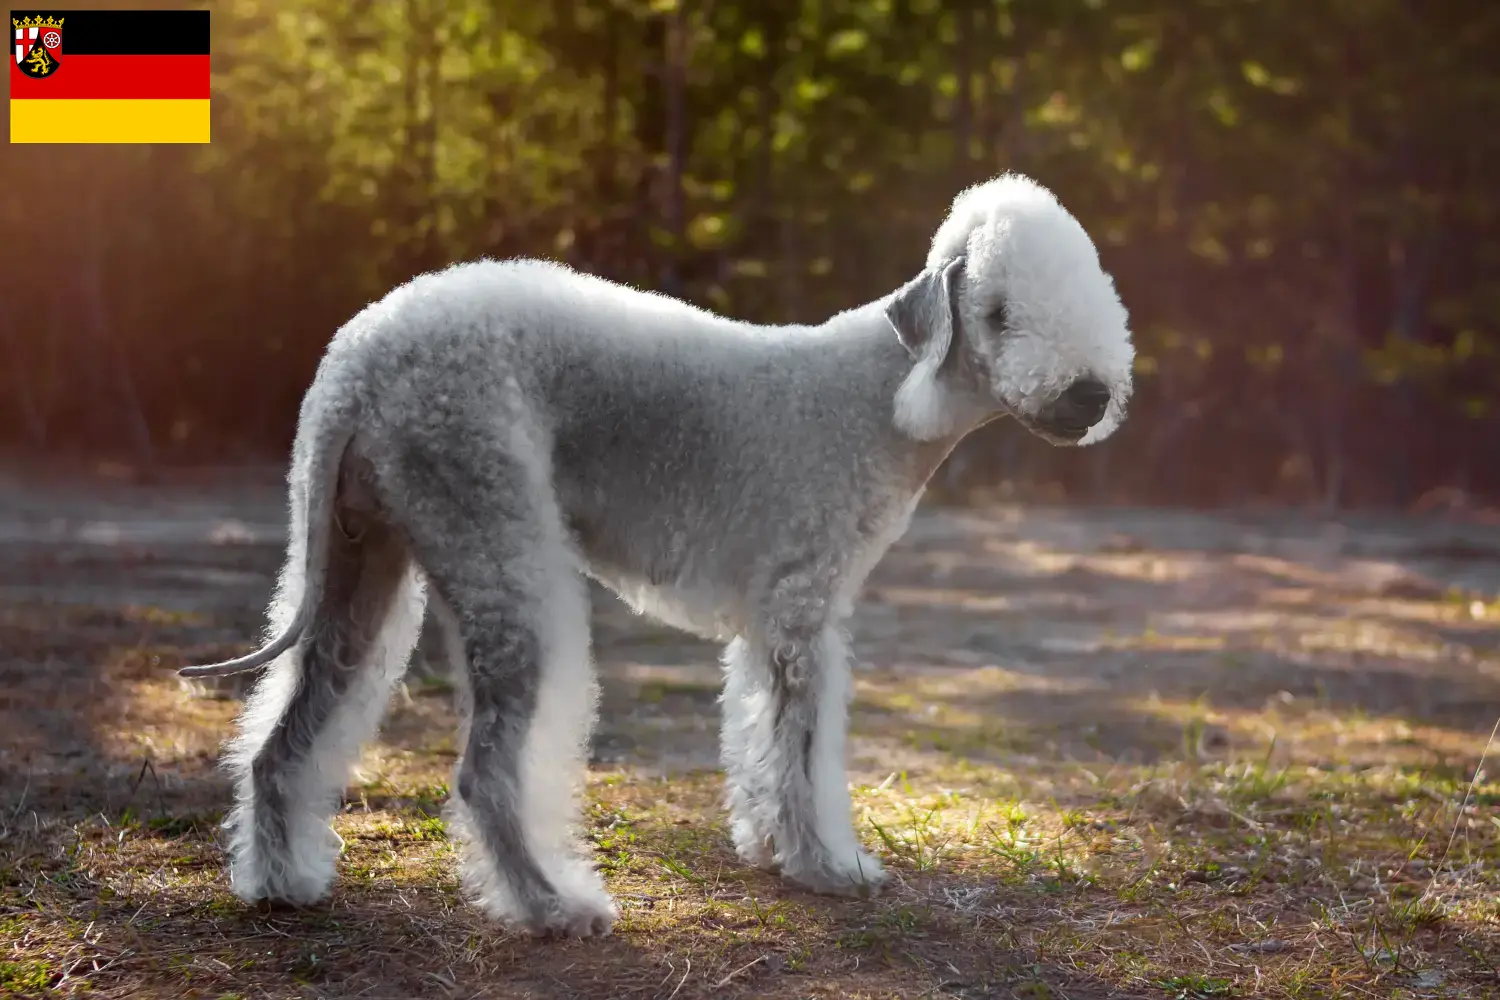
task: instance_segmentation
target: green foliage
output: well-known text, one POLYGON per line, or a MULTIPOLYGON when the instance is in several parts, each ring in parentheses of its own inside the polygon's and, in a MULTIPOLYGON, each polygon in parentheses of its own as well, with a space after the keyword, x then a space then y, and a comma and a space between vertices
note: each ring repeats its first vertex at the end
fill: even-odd
POLYGON ((0 986, 6 991, 5 995, 24 996, 40 996, 46 994, 46 989, 56 977, 56 973, 47 962, 39 961, 0 961, 0 986))
MULTIPOLYGON (((816 320, 908 278, 956 189, 1009 168, 1043 178, 1091 229, 1133 312, 1149 430, 1136 439, 1137 491, 1187 491, 1162 469, 1196 446, 1210 459, 1226 434, 1240 441, 1239 489, 1274 493, 1289 457, 1298 457, 1338 493, 1337 474, 1379 484, 1390 473, 1391 429, 1493 446, 1500 372, 1500 197, 1493 183, 1500 91, 1491 67, 1500 21, 1485 5, 1114 0, 1088 3, 912 0, 561 0, 547 5, 513 0, 236 0, 214 6, 214 143, 200 150, 42 148, 13 153, 0 218, 23 232, 38 194, 49 207, 49 244, 12 245, 6 301, 27 304, 27 322, 0 333, 30 440, 88 439, 101 420, 70 395, 88 331, 119 340, 148 432, 188 451, 284 434, 308 371, 331 330, 363 302, 418 271, 483 254, 547 256, 761 321, 816 320)), ((1407 464, 1407 475, 1437 481, 1455 470, 1407 464)), ((1414 463, 1428 452, 1402 443, 1414 463)))

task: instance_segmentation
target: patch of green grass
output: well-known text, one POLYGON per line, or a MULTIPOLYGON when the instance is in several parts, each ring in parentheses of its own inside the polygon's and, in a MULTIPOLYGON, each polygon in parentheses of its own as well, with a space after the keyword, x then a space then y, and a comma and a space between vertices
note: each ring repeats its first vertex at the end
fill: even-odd
POLYGON ((239 915, 244 910, 244 904, 232 896, 226 895, 214 896, 200 902, 194 908, 195 912, 216 919, 231 918, 239 915))
POLYGON ((177 816, 157 816, 147 821, 144 828, 154 835, 169 838, 181 837, 211 831, 221 823, 223 818, 222 811, 202 814, 188 814, 177 816))
POLYGON ((448 838, 447 824, 441 817, 418 812, 417 816, 403 815, 391 820, 377 822, 361 835, 367 839, 383 839, 400 842, 406 841, 413 842, 431 841, 446 842, 448 838))
POLYGON ((915 939, 926 937, 932 915, 931 908, 889 903, 878 907, 873 919, 860 921, 856 924, 843 930, 835 940, 836 947, 847 950, 874 950, 888 953, 915 939))
POLYGON ((33 996, 44 995, 58 975, 49 961, 37 959, 25 959, 17 961, 0 961, 0 995, 11 996, 33 996))
POLYGON ((1448 917, 1447 907, 1440 900, 1421 897, 1397 904, 1390 912, 1392 922, 1397 928, 1408 931, 1441 925, 1448 917))
POLYGON ((1200 998, 1225 997, 1233 996, 1235 992, 1233 983, 1226 978, 1195 975, 1182 975, 1156 981, 1155 985, 1168 992, 1177 1000, 1196 1000, 1200 998))

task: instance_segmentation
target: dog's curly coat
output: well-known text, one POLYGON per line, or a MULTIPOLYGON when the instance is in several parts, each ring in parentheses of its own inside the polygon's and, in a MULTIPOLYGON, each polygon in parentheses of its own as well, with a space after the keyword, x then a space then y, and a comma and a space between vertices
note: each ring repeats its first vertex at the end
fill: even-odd
POLYGON ((465 886, 491 914, 520 929, 585 935, 608 932, 617 911, 573 833, 585 748, 598 705, 581 574, 593 575, 643 612, 698 635, 725 641, 722 746, 733 838, 741 858, 818 892, 866 893, 885 878, 854 832, 843 758, 851 673, 840 629, 867 574, 905 527, 930 475, 965 433, 1006 414, 1055 444, 1090 444, 1114 432, 1130 395, 1133 354, 1126 314, 1086 232, 1044 187, 1009 174, 960 193, 933 241, 924 271, 893 294, 814 326, 756 327, 539 261, 473 262, 416 278, 360 312, 337 333, 303 402, 290 471, 290 542, 263 650, 224 664, 184 669, 190 677, 234 673, 274 661, 249 697, 230 753, 238 797, 229 821, 232 887, 244 900, 316 901, 328 892, 340 843, 328 822, 362 742, 372 735, 412 649, 425 601, 432 602, 463 689, 466 735, 450 808, 464 844, 465 886))

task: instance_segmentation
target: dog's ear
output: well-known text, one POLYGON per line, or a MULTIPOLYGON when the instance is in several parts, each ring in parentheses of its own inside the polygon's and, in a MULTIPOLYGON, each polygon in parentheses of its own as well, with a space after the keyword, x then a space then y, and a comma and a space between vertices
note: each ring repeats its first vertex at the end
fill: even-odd
POLYGON ((900 342, 915 362, 923 363, 934 371, 942 365, 950 353, 958 324, 957 313, 957 280, 963 273, 965 258, 961 254, 938 266, 930 267, 896 291, 886 306, 885 315, 900 342))
POLYGON ((899 340, 915 362, 897 391, 894 403, 894 422, 901 431, 916 440, 936 440, 955 431, 961 421, 961 408, 956 399, 939 381, 939 373, 951 354, 959 323, 957 315, 957 280, 963 274, 964 258, 960 255, 937 267, 928 268, 896 292, 886 306, 885 313, 899 340))

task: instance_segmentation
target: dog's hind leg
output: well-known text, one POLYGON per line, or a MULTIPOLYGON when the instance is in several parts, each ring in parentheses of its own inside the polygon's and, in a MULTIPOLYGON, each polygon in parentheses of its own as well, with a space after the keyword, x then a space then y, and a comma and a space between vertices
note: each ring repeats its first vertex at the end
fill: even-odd
MULTIPOLYGON (((236 803, 228 821, 231 883, 236 894, 246 901, 267 899, 306 905, 327 894, 341 842, 328 823, 362 744, 374 734, 415 641, 423 610, 423 585, 402 541, 374 510, 358 473, 359 460, 345 459, 335 503, 336 523, 328 533, 330 548, 326 580, 313 623, 295 647, 270 664, 247 700, 229 759, 236 776, 236 803)), ((298 574, 302 556, 294 542, 271 617, 286 616, 301 598, 298 574)))
MULTIPOLYGON (((590 662, 587 599, 547 475, 518 431, 514 448, 494 441, 480 460, 452 457, 416 441, 392 467, 412 507, 407 517, 414 553, 427 574, 436 621, 444 627, 465 717, 464 755, 458 765, 450 811, 452 824, 463 841, 463 875, 467 890, 489 914, 514 927, 538 934, 594 935, 608 932, 617 914, 600 878, 582 854, 575 834, 588 739, 597 707, 597 684, 590 662)), ((465 440, 482 441, 494 431, 477 427, 465 440)))

